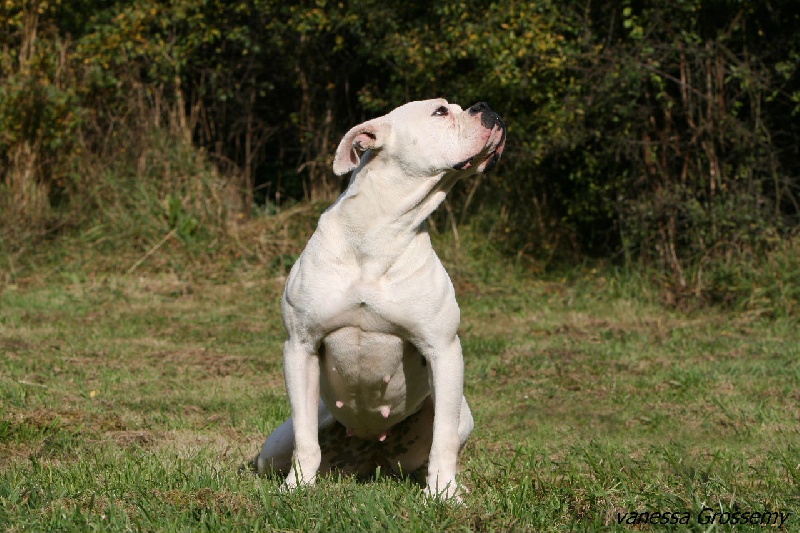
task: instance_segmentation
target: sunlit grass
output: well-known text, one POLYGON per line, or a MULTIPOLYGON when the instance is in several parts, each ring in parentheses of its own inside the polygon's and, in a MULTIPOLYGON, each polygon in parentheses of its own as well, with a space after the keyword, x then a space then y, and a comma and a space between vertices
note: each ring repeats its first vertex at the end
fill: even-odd
MULTIPOLYGON (((281 366, 282 330, 278 304, 283 281, 258 268, 214 281, 169 275, 46 276, 3 288, 0 307, 0 529, 78 531, 382 530, 393 531, 485 530, 569 531, 626 530, 634 526, 617 523, 625 512, 690 512, 691 524, 635 527, 706 530, 696 519, 701 510, 794 511, 800 503, 800 436, 798 429, 800 339, 793 323, 711 312, 688 314, 664 311, 611 273, 582 277, 580 283, 532 281, 499 266, 481 274, 469 265, 454 269, 462 311, 462 336, 467 372, 466 389, 477 427, 461 458, 461 479, 470 490, 462 506, 426 501, 414 480, 382 477, 371 483, 326 478, 315 487, 290 494, 278 493, 279 480, 239 473, 239 466, 257 453, 267 433, 288 416, 281 366)), ((440 254, 450 263, 458 249, 450 246, 440 254)), ((724 525, 739 532, 752 526, 724 525)), ((800 524, 793 514, 787 527, 800 524)))

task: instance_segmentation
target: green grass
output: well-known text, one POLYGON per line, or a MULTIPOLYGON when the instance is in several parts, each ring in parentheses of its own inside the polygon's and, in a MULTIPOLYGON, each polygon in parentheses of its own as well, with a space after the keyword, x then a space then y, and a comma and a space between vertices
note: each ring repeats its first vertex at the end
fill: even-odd
MULTIPOLYGON (((461 480, 470 490, 462 506, 426 501, 413 481, 382 478, 367 483, 348 479, 324 479, 315 487, 288 494, 277 492, 280 480, 239 473, 238 466, 257 453, 267 433, 289 416, 281 369, 282 328, 278 309, 282 282, 258 267, 212 279, 150 274, 94 275, 77 272, 16 279, 0 288, 0 531, 240 531, 244 530, 381 531, 548 531, 709 530, 696 516, 704 507, 718 511, 790 511, 786 529, 800 528, 800 335, 795 321, 703 311, 692 314, 669 312, 637 295, 640 287, 620 277, 591 272, 575 281, 538 281, 493 267, 479 276, 448 243, 442 254, 453 270, 462 310, 462 337, 467 373, 466 389, 477 427, 461 458, 461 480), (689 525, 619 525, 617 515, 632 512, 691 512, 689 525)), ((728 525, 713 531, 762 530, 758 526, 728 525)))

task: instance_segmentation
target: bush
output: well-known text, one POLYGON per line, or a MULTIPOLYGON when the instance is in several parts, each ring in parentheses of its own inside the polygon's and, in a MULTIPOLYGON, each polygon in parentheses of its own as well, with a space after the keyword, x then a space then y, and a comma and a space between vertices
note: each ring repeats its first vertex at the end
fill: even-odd
MULTIPOLYGON (((499 171, 460 184, 434 220, 438 228, 481 227, 497 251, 546 266, 580 263, 591 256, 656 274, 668 294, 708 301, 743 301, 736 279, 740 269, 758 268, 758 258, 792 249, 783 239, 797 231, 799 216, 800 112, 800 20, 790 0, 765 3, 747 0, 537 1, 411 3, 394 1, 288 3, 266 0, 233 4, 216 0, 173 2, 138 0, 124 3, 21 0, 0 4, 0 240, 11 256, 35 242, 67 231, 105 233, 102 243, 144 253, 176 241, 193 250, 231 250, 220 243, 231 236, 231 223, 264 212, 275 213, 301 201, 331 202, 343 185, 329 170, 333 152, 342 134, 352 125, 409 100, 441 95, 466 105, 485 99, 507 120, 509 139, 499 171)), ((282 269, 294 249, 278 246, 266 262, 282 269)), ((260 244, 246 243, 244 249, 266 251, 260 244)))
POLYGON ((23 10, 6 19, 2 29, 6 31, 5 46, 0 55, 0 170, 0 226, 19 233, 17 240, 26 241, 46 230, 61 224, 59 217, 50 209, 59 204, 67 186, 65 180, 70 158, 76 153, 76 134, 83 118, 78 105, 76 77, 70 57, 72 52, 70 40, 61 37, 50 20, 41 21, 37 10, 23 10))

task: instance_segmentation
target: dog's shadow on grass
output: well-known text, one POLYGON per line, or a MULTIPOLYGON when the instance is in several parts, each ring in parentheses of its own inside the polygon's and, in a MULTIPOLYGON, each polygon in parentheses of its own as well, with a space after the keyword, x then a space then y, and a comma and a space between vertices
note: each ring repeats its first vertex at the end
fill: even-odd
MULTIPOLYGON (((406 483, 423 490, 426 485, 427 462, 412 472, 395 472, 388 466, 377 465, 374 472, 367 474, 357 474, 334 468, 317 474, 319 478, 334 482, 351 481, 359 485, 373 484, 385 480, 393 480, 402 484, 406 483)), ((262 474, 258 473, 257 457, 245 463, 241 464, 238 469, 240 475, 253 476, 274 481, 281 486, 287 474, 279 472, 273 472, 262 474)))

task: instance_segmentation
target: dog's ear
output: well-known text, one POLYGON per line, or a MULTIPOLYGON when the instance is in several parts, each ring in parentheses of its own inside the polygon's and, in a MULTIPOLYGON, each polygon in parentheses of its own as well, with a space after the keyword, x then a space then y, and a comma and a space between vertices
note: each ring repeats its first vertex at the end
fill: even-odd
POLYGON ((378 149, 382 147, 390 130, 389 124, 385 117, 381 117, 363 123, 350 129, 345 135, 338 146, 333 163, 334 174, 341 176, 351 171, 357 167, 360 161, 360 153, 372 149, 378 149))

